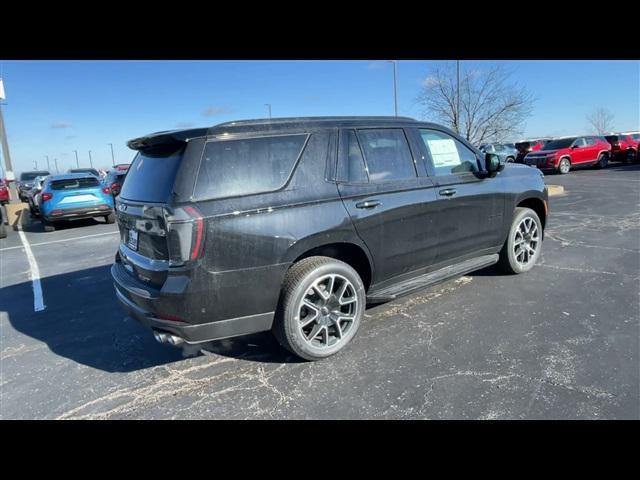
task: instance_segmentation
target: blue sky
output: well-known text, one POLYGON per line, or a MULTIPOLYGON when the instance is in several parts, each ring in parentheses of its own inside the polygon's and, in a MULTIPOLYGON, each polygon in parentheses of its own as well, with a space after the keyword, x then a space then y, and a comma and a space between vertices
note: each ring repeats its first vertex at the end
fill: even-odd
MULTIPOLYGON (((32 169, 36 160, 39 168, 46 167, 45 155, 49 155, 52 170, 55 157, 61 170, 75 166, 74 150, 78 150, 81 165, 89 165, 88 151, 92 150, 93 166, 107 167, 112 163, 109 143, 113 143, 116 163, 130 161, 134 153, 124 145, 128 139, 155 131, 192 126, 207 126, 230 120, 267 117, 266 103, 271 103, 273 116, 353 115, 393 115, 393 87, 392 64, 379 61, 0 61, 0 74, 3 78, 7 99, 3 108, 15 172, 32 169)), ((526 122, 524 136, 564 135, 585 132, 587 128, 585 115, 597 107, 605 107, 615 115, 614 126, 617 130, 640 129, 640 61, 463 61, 462 69, 481 69, 495 63, 504 64, 510 71, 512 81, 526 88, 537 98, 532 115, 526 122)), ((422 61, 398 61, 398 114, 422 119, 421 108, 414 103, 422 83, 433 67, 444 62, 422 61)))

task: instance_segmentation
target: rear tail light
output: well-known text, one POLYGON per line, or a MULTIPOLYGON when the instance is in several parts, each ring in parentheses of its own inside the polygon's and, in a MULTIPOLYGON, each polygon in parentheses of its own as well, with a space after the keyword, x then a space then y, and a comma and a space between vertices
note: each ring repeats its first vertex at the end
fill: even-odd
POLYGON ((114 190, 118 188, 119 188, 119 184, 115 182, 111 184, 111 189, 114 190))
POLYGON ((51 199, 52 198, 52 194, 50 193, 43 193, 41 197, 42 201, 47 201, 51 199))
POLYGON ((170 212, 165 211, 165 220, 167 227, 168 248, 170 265, 175 266, 183 265, 185 262, 198 260, 204 246, 205 234, 205 219, 198 209, 192 206, 177 208, 170 212))
POLYGON ((110 194, 111 192, 110 188, 108 187, 103 187, 102 190, 102 192, 106 194, 110 194))

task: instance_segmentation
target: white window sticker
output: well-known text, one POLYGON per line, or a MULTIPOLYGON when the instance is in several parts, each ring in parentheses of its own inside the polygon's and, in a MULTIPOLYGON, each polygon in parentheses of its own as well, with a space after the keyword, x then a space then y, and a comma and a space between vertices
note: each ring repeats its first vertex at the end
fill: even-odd
POLYGON ((457 148, 453 139, 439 139, 435 140, 427 140, 435 168, 457 166, 461 164, 460 157, 457 148))

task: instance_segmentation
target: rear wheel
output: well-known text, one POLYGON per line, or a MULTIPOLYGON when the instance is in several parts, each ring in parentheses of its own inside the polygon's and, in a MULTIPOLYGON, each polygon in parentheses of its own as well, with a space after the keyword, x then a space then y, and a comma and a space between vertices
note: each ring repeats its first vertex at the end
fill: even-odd
POLYGON ((559 164, 558 167, 558 172, 561 174, 565 174, 569 173, 571 166, 569 159, 565 158, 564 158, 562 159, 561 159, 559 164))
POLYGON ((302 260, 291 267, 284 280, 280 301, 273 328, 273 333, 282 346, 302 358, 308 360, 317 360, 328 357, 338 352, 353 338, 357 331, 362 318, 366 303, 364 286, 358 273, 348 264, 329 257, 313 256, 302 260))
POLYGON ((605 153, 601 153, 598 158, 598 160, 595 166, 596 168, 601 169, 606 168, 608 164, 608 157, 605 153))
POLYGON ((506 163, 513 163, 515 162, 515 158, 513 157, 507 157, 506 159, 506 163))
POLYGON ((5 221, 1 218, 1 214, 0 217, 0 238, 4 238, 7 236, 6 229, 4 222, 5 221))
POLYGON ((531 209, 522 207, 517 207, 508 236, 500 253, 499 265, 505 272, 515 274, 526 272, 532 268, 540 255, 542 242, 542 237, 543 231, 541 222, 536 212, 531 209))
POLYGON ((115 221, 115 214, 113 213, 110 214, 104 217, 107 224, 113 224, 115 221))
POLYGON ((629 149, 627 153, 626 160, 627 163, 635 163, 637 160, 637 152, 632 149, 629 149))

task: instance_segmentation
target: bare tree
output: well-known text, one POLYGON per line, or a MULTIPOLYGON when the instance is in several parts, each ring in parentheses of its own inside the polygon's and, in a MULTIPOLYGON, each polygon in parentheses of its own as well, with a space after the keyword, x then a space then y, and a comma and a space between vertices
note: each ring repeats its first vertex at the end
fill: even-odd
POLYGON ((594 132, 599 135, 603 135, 612 131, 613 129, 613 123, 614 115, 609 111, 603 107, 599 107, 592 112, 586 116, 587 121, 594 132))
POLYGON ((424 109, 423 115, 447 126, 475 145, 491 142, 499 142, 522 133, 524 121, 532 113, 534 97, 523 88, 508 82, 509 74, 502 66, 491 66, 484 70, 468 70, 460 74, 459 99, 458 95, 456 70, 452 65, 433 69, 425 80, 417 101, 424 109))

